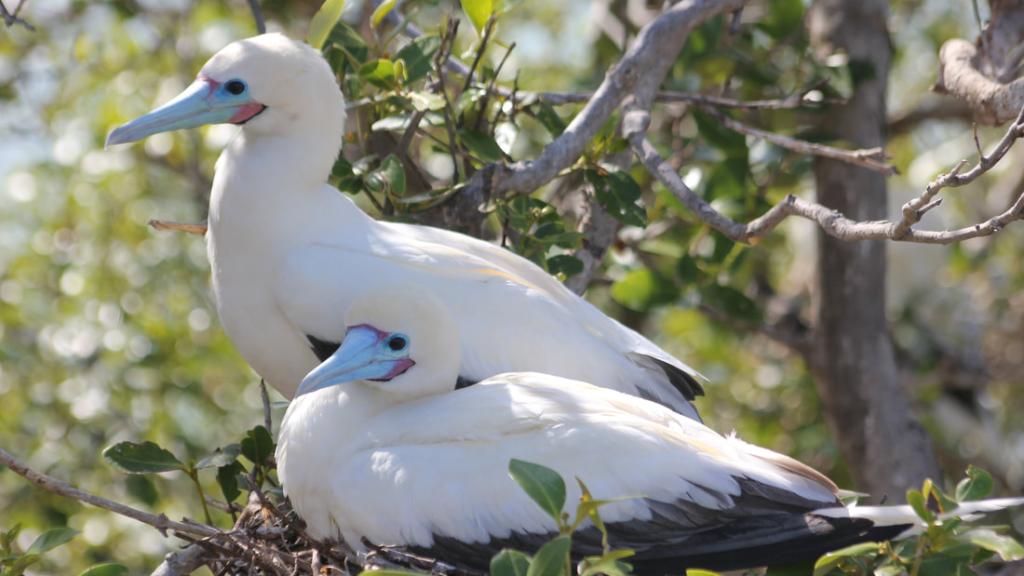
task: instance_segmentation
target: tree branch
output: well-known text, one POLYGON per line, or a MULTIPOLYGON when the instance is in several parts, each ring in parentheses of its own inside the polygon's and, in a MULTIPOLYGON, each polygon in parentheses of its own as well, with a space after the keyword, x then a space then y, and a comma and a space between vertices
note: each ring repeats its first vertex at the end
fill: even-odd
POLYGON ((761 139, 786 149, 803 154, 836 160, 865 168, 889 176, 897 173, 896 169, 885 161, 885 152, 880 148, 850 150, 842 149, 817 143, 809 142, 755 128, 734 119, 709 106, 701 106, 702 110, 713 116, 728 129, 746 135, 761 139))
POLYGON ((941 48, 939 58, 939 78, 935 89, 950 94, 966 102, 974 113, 977 121, 990 125, 998 125, 1013 119, 1024 104, 1024 79, 1018 79, 1008 83, 1004 83, 991 79, 980 71, 976 66, 979 55, 975 45, 962 39, 954 39, 946 42, 941 48))
POLYGON ((4 449, 0 447, 0 463, 38 487, 55 494, 110 511, 152 526, 167 537, 167 530, 204 537, 210 537, 224 534, 219 530, 207 525, 174 521, 162 514, 156 515, 80 490, 63 481, 33 470, 4 449))
MULTIPOLYGON (((627 137, 634 152, 651 174, 668 189, 700 220, 735 241, 747 243, 770 232, 789 216, 796 216, 813 221, 829 235, 844 241, 863 240, 890 240, 934 244, 948 244, 972 238, 994 234, 1010 223, 1024 218, 1024 194, 1019 195, 1010 207, 999 215, 983 222, 957 229, 937 231, 908 229, 898 235, 899 223, 887 220, 873 221, 855 221, 820 204, 789 195, 761 216, 745 224, 734 221, 716 210, 685 185, 674 168, 665 161, 645 136, 650 113, 634 110, 627 137)), ((1015 124, 1010 131, 1017 135, 1022 129, 1015 124)))
POLYGON ((258 33, 262 34, 266 33, 266 26, 264 17, 258 0, 247 0, 254 19, 256 28, 258 33))
POLYGON ((8 10, 2 0, 0 0, 0 15, 3 19, 6 27, 10 28, 15 25, 20 25, 29 31, 35 32, 35 27, 20 17, 17 16, 23 5, 25 0, 19 0, 19 2, 13 13, 8 10))

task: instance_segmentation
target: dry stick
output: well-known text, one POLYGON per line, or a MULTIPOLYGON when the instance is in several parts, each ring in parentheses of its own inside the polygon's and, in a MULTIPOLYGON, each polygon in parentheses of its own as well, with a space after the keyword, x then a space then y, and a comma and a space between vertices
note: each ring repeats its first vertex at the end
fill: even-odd
POLYGON ((882 161, 885 157, 884 152, 881 148, 850 150, 842 149, 822 144, 809 142, 755 128, 734 119, 709 106, 701 106, 701 109, 713 116, 728 129, 746 135, 761 139, 786 149, 803 154, 823 157, 855 165, 875 171, 887 176, 897 174, 896 168, 882 161))
POLYGON ((943 188, 963 186, 975 180, 994 166, 1004 157, 1018 139, 1024 136, 1024 107, 1022 107, 1015 120, 997 144, 994 150, 988 155, 983 154, 975 130, 975 143, 979 156, 977 164, 965 173, 961 172, 967 161, 963 159, 950 171, 943 174, 928 184, 923 193, 902 206, 902 218, 894 232, 895 238, 900 239, 910 232, 912 226, 920 221, 924 214, 941 203, 941 198, 934 198, 943 188))
MULTIPOLYGON (((694 92, 672 91, 659 91, 653 100, 657 102, 684 102, 702 105, 729 108, 756 110, 769 110, 792 109, 806 107, 810 104, 816 106, 823 102, 809 102, 804 99, 807 93, 816 88, 812 87, 804 91, 785 98, 775 99, 742 100, 694 92)), ((522 92, 523 97, 534 97, 549 104, 556 105, 583 103, 587 101, 593 96, 593 92, 522 92)))
POLYGON ((260 35, 266 33, 266 26, 264 17, 258 0, 247 0, 254 19, 257 31, 260 35))
POLYGON ((484 31, 473 61, 467 73, 462 92, 464 92, 469 89, 472 84, 473 76, 482 58, 496 23, 495 16, 492 14, 488 19, 485 25, 484 31))
POLYGON ((136 520, 154 527, 166 537, 168 530, 205 537, 221 536, 223 532, 207 525, 174 521, 163 514, 155 515, 78 489, 65 482, 34 470, 0 447, 0 463, 39 487, 49 492, 107 510, 136 520))
POLYGON ((863 240, 893 240, 933 244, 948 244, 972 238, 992 235, 1010 223, 1024 218, 1024 192, 1020 195, 1008 209, 991 219, 958 229, 939 231, 922 231, 911 229, 901 237, 896 237, 897 223, 889 220, 873 221, 854 221, 833 209, 789 195, 761 216, 745 224, 734 221, 713 208, 684 184, 675 169, 664 160, 645 136, 647 119, 633 118, 633 122, 642 122, 643 130, 630 130, 628 138, 631 147, 644 166, 700 220, 735 241, 747 243, 770 232, 789 216, 796 216, 813 221, 829 235, 844 241, 863 240))
POLYGON ((9 12, 2 0, 0 0, 0 17, 2 17, 6 26, 11 27, 15 25, 21 25, 26 29, 33 32, 35 31, 35 27, 23 19, 17 16, 25 0, 21 0, 13 13, 9 12))
POLYGON ((192 224, 167 221, 156 219, 150 219, 148 225, 157 230, 169 230, 183 232, 195 235, 205 235, 208 228, 206 224, 192 224))

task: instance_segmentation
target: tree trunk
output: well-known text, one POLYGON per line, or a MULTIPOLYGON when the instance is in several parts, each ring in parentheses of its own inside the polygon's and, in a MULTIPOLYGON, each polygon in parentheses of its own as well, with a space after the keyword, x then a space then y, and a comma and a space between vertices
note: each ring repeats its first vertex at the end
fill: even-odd
MULTIPOLYGON (((878 497, 902 500, 906 489, 939 472, 929 439, 910 409, 911 405, 896 366, 885 314, 886 245, 881 241, 842 242, 819 232, 817 321, 811 363, 817 385, 842 453, 859 487, 878 497)), ((819 55, 846 53, 855 89, 848 103, 828 111, 823 128, 857 148, 885 145, 885 91, 892 50, 886 24, 888 9, 887 0, 816 0, 810 10, 808 20, 812 44, 819 55)), ((887 211, 886 178, 876 173, 836 161, 818 160, 815 169, 818 201, 855 220, 884 219, 887 211)))

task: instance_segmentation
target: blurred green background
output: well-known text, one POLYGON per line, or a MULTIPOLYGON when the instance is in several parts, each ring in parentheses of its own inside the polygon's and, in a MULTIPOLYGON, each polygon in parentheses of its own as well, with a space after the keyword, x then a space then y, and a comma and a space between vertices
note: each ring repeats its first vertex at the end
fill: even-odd
MULTIPOLYGON (((103 150, 104 137, 112 127, 145 112, 186 86, 207 57, 231 41, 256 33, 245 2, 29 0, 21 13, 37 30, 0 29, 0 445, 42 470, 92 492, 170 515, 201 518, 201 511, 185 476, 127 476, 112 470, 98 453, 117 441, 149 439, 196 460, 262 421, 258 380, 221 332, 211 300, 204 239, 147 228, 149 218, 194 222, 204 219, 209 182, 218 152, 238 128, 223 126, 154 137, 137 146, 103 150)), ((706 397, 697 403, 710 426, 799 458, 842 482, 850 480, 819 411, 813 384, 801 359, 786 347, 700 312, 699 304, 719 304, 742 317, 752 302, 755 318, 782 302, 806 319, 813 301, 815 234, 809 223, 791 220, 754 248, 738 248, 671 212, 671 204, 656 190, 646 193, 652 219, 672 225, 625 229, 588 295, 609 313, 633 325, 709 377, 706 397)), ((968 461, 989 469, 1007 493, 1024 489, 1024 423, 1017 417, 1024 403, 1017 391, 1024 377, 1024 265, 1020 257, 1024 226, 1015 225, 995 236, 948 247, 890 245, 890 315, 902 367, 949 477, 956 478, 968 461)), ((943 102, 932 92, 939 46, 947 39, 978 34, 970 2, 900 0, 893 3, 890 25, 896 52, 889 97, 893 126, 889 151, 902 174, 891 179, 891 214, 939 172, 974 153, 970 124, 959 114, 931 114, 921 121, 907 115, 943 102)), ((517 43, 502 77, 528 90, 593 89, 619 53, 614 43, 630 28, 630 10, 654 10, 640 1, 520 1, 503 16, 496 35, 503 44, 517 43)), ((6 470, 0 472, 0 529, 23 523, 22 545, 50 526, 70 525, 82 534, 32 569, 38 573, 69 574, 101 561, 116 560, 142 574, 174 545, 155 531, 125 519, 42 493, 6 470)), ((771 198, 811 192, 810 163, 749 142, 751 182, 729 182, 716 151, 702 148, 692 116, 664 130, 663 139, 688 152, 687 182, 732 215, 756 214, 760 205, 721 192, 756 188, 771 198)), ((764 73, 764 83, 792 91, 806 84, 801 1, 770 3, 761 17, 783 28, 745 62, 700 51, 698 34, 669 80, 676 88, 711 90, 728 74, 764 73)), ((1019 148, 978 184, 946 194, 946 203, 927 220, 935 227, 972 222, 998 212, 1024 185, 1024 155, 1019 148)), ((318 2, 264 2, 270 27, 301 39, 318 2)), ((413 19, 427 31, 436 31, 444 14, 458 14, 458 5, 436 1, 414 2, 413 19)), ((548 139, 543 131, 523 129, 510 149, 516 158, 533 156, 548 139)), ((772 130, 793 131, 802 120, 785 110, 769 117, 772 130)), ((470 48, 476 37, 466 25, 456 55, 470 48)), ((363 7, 350 1, 345 18, 358 19, 363 7)), ((983 142, 998 138, 999 129, 979 132, 983 142)), ((491 66, 505 51, 493 50, 491 66)), ((225 527, 231 518, 214 512, 225 527)))

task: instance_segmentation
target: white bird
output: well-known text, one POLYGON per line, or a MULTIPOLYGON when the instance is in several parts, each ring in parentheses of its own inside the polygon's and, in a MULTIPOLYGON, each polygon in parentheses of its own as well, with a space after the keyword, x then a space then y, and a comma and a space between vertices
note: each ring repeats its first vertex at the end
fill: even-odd
POLYGON ((212 190, 207 240, 217 309, 225 331, 251 366, 286 397, 292 396, 304 375, 335 349, 343 334, 343 314, 352 300, 393 284, 416 286, 435 295, 451 308, 459 326, 462 362, 456 375, 466 384, 506 371, 531 370, 572 378, 651 399, 696 419, 698 413, 688 401, 703 393, 696 372, 636 332, 611 319, 534 264, 498 246, 457 233, 424 226, 378 222, 368 217, 346 196, 326 183, 342 143, 346 104, 332 71, 318 51, 278 34, 267 34, 229 44, 203 66, 196 81, 171 102, 111 132, 107 145, 136 141, 154 133, 228 121, 243 126, 218 159, 212 190))
MULTIPOLYGON (((637 497, 612 503, 599 510, 614 547, 635 549, 636 556, 629 559, 638 574, 680 574, 687 566, 724 570, 801 561, 853 543, 910 534, 921 525, 909 506, 846 508, 838 500, 834 483, 798 461, 717 433, 656 403, 590 384, 537 373, 503 373, 461 390, 452 385, 460 365, 458 323, 442 304, 423 291, 386 290, 355 302, 347 314, 347 333, 338 351, 304 379, 282 422, 277 451, 278 472, 286 493, 313 537, 342 540, 360 550, 364 539, 376 545, 400 545, 449 561, 486 569, 489 558, 504 546, 531 552, 558 534, 554 521, 525 495, 506 472, 512 458, 549 466, 566 478, 581 477, 595 498, 637 497)), ((600 537, 592 525, 573 537, 576 555, 600 553, 600 537)), ((1004 508, 1024 499, 987 501, 958 513, 1004 508)), ((569 482, 568 502, 580 497, 580 488, 569 482)))

